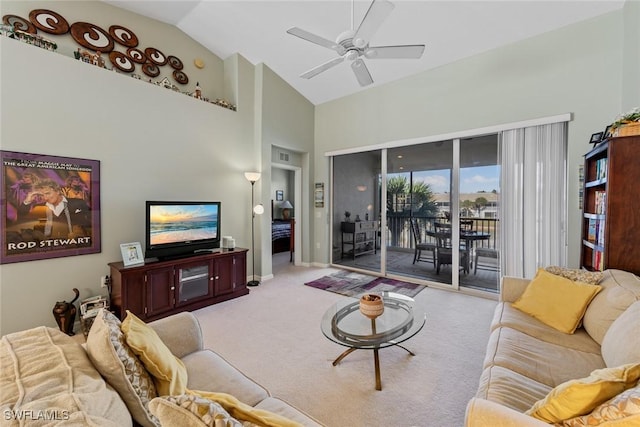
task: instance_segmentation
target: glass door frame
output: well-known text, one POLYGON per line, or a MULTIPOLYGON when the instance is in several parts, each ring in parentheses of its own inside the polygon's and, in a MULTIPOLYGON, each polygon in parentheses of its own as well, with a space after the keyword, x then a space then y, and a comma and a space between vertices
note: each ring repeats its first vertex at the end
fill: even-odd
MULTIPOLYGON (((405 281, 407 277, 387 272, 386 264, 387 256, 387 235, 386 231, 388 221, 386 208, 387 204, 388 147, 379 148, 380 152, 381 195, 380 206, 380 253, 380 270, 370 270, 353 267, 348 267, 340 264, 334 263, 332 249, 334 244, 333 233, 329 233, 329 262, 331 266, 362 272, 366 272, 378 274, 383 277, 387 277, 405 281)), ((460 153, 460 138, 451 139, 453 148, 450 190, 450 206, 452 230, 452 248, 460 247, 459 222, 459 208, 460 204, 459 197, 460 153)), ((434 287, 459 290, 460 286, 460 260, 459 251, 452 252, 451 283, 438 282, 412 277, 412 280, 434 287)), ((329 198, 329 214, 331 219, 329 224, 331 230, 334 226, 334 205, 333 201, 334 187, 334 156, 330 156, 329 174, 331 194, 329 198)), ((433 143, 438 141, 424 142, 433 143)))

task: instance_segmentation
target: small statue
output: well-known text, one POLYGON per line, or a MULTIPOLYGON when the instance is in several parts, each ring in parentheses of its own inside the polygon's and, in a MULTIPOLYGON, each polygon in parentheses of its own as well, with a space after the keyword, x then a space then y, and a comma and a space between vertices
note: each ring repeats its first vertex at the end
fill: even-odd
POLYGON ((63 301, 61 302, 56 302, 53 308, 52 312, 60 330, 70 336, 74 335, 73 329, 77 310, 74 303, 79 297, 79 291, 77 288, 73 288, 76 297, 70 302, 63 301))

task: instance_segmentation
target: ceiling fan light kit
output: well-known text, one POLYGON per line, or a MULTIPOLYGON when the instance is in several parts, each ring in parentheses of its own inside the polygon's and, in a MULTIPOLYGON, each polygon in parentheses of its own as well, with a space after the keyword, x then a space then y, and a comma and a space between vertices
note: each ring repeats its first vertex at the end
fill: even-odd
MULTIPOLYGON (((287 33, 313 43, 335 51, 339 57, 319 65, 301 74, 302 78, 309 79, 347 60, 351 61, 351 67, 360 85, 365 86, 372 84, 373 80, 365 63, 361 58, 372 59, 420 59, 425 49, 425 44, 415 45, 369 46, 369 41, 383 22, 395 7, 389 0, 373 0, 358 28, 355 32, 351 29, 343 32, 337 37, 335 42, 296 27, 290 28, 287 33)), ((353 10, 354 0, 352 0, 352 23, 353 21, 353 10)))

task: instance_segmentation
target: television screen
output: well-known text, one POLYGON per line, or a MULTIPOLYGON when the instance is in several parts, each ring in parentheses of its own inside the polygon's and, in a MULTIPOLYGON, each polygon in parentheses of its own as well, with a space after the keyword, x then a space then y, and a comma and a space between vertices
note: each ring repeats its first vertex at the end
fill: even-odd
POLYGON ((147 256, 167 256, 183 254, 203 249, 211 249, 219 247, 220 237, 220 202, 147 202, 147 221, 146 225, 147 233, 147 256))

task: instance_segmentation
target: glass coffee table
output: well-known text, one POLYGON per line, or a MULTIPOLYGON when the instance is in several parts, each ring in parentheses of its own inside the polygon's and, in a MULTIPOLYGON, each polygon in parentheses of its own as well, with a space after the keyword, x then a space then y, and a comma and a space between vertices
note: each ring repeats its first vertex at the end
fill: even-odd
POLYGON ((334 360, 333 366, 335 366, 345 357, 356 350, 373 350, 376 386, 376 390, 382 390, 378 350, 382 348, 397 346, 403 349, 413 356, 415 354, 400 344, 417 334, 423 327, 426 321, 426 313, 416 307, 412 298, 399 294, 386 291, 378 294, 382 296, 384 303, 384 312, 379 317, 372 319, 364 316, 359 309, 359 302, 360 296, 339 301, 326 311, 321 322, 321 330, 329 340, 349 348, 334 360))

